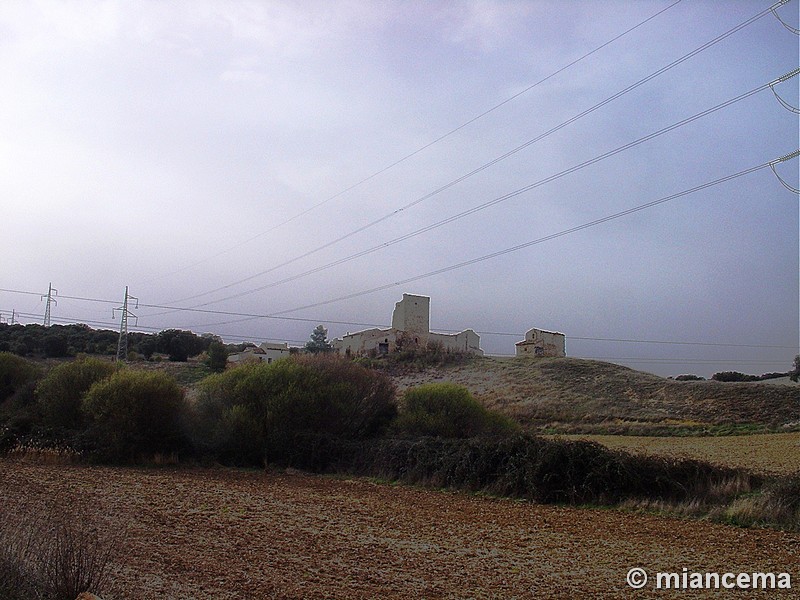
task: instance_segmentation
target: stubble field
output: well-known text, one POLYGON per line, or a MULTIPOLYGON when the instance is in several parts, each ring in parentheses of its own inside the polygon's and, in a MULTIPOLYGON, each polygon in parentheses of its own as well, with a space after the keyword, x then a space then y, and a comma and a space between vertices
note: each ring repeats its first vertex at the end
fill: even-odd
POLYGON ((579 435, 557 436, 566 439, 582 439, 598 442, 614 450, 623 450, 629 453, 662 456, 695 458, 715 464, 735 468, 742 468, 761 473, 780 476, 800 472, 800 432, 700 437, 695 436, 681 437, 624 436, 604 435, 579 435))
MULTIPOLYGON (((111 576, 104 592, 104 599, 379 598, 630 598, 671 597, 670 593, 647 588, 636 592, 626 587, 625 574, 636 565, 653 572, 689 570, 731 572, 773 571, 791 573, 794 591, 748 592, 747 597, 799 597, 800 534, 735 527, 617 511, 554 507, 473 495, 295 473, 273 473, 228 469, 141 469, 35 464, 7 459, 0 462, 0 499, 7 519, 19 518, 19 510, 49 498, 83 506, 109 535, 125 532, 116 545, 111 576)), ((718 597, 720 592, 690 591, 693 598, 718 597)))

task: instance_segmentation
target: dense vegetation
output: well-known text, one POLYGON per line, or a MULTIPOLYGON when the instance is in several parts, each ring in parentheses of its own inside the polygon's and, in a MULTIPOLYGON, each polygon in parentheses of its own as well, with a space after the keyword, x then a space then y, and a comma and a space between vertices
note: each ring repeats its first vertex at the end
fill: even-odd
POLYGON ((305 441, 314 436, 349 440, 364 439, 382 434, 396 414, 394 387, 388 377, 334 356, 319 354, 278 361, 272 364, 261 363, 247 364, 207 378, 202 382, 197 407, 194 437, 201 455, 234 464, 262 464, 267 461, 285 464, 304 459, 305 441))
POLYGON ((290 466, 318 472, 341 472, 423 484, 489 492, 544 502, 615 504, 682 503, 708 511, 717 506, 734 507, 737 523, 776 522, 788 528, 800 528, 800 496, 796 495, 798 479, 772 480, 741 470, 718 467, 700 461, 634 456, 588 442, 543 439, 520 431, 519 425, 483 407, 465 388, 450 384, 427 384, 408 389, 398 404, 394 385, 386 373, 328 353, 297 355, 277 362, 246 364, 209 376, 194 387, 191 402, 186 400, 185 391, 165 370, 136 370, 86 356, 58 365, 45 374, 21 357, 0 351, 0 451, 34 447, 54 448, 93 460, 115 463, 137 463, 163 459, 199 461, 245 466, 290 466))
MULTIPOLYGON (((23 325, 0 324, 0 351, 10 352, 20 356, 58 358, 69 357, 82 354, 116 356, 119 336, 118 332, 107 330, 98 330, 82 324, 44 326, 35 324, 23 325)), ((133 332, 128 334, 128 351, 149 360, 157 353, 165 355, 172 361, 185 361, 189 358, 208 351, 212 343, 219 340, 214 336, 207 334, 199 336, 189 331, 169 329, 155 334, 133 332)))
POLYGON ((432 383, 418 386, 407 390, 403 398, 402 410, 395 423, 395 431, 415 437, 467 438, 482 436, 503 436, 515 431, 519 428, 512 420, 498 413, 490 411, 477 401, 464 387, 449 383, 432 383))
POLYGON ((109 377, 92 385, 83 399, 81 409, 86 418, 93 445, 92 452, 105 461, 120 462, 131 462, 143 457, 176 452, 187 447, 187 440, 183 430, 183 423, 187 410, 183 391, 171 377, 162 372, 151 372, 120 370, 109 377))

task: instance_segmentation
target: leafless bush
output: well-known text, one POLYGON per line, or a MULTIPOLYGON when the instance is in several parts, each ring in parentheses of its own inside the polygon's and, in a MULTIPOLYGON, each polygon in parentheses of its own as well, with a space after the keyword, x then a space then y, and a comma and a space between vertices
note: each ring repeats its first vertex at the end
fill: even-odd
POLYGON ((87 591, 99 593, 107 575, 111 559, 121 540, 119 533, 109 534, 100 529, 87 503, 72 499, 47 502, 31 498, 4 506, 7 515, 0 524, 0 597, 10 600, 74 600, 80 594, 87 591))

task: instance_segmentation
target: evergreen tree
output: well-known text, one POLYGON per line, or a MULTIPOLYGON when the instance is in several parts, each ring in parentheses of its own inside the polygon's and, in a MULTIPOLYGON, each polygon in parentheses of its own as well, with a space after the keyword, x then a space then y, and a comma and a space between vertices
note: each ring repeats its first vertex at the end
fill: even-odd
POLYGON ((327 329, 322 326, 324 325, 319 325, 311 332, 310 341, 306 342, 305 349, 306 351, 312 353, 319 353, 332 351, 333 346, 327 341, 327 329))
POLYGON ((216 372, 220 372, 224 371, 227 363, 228 355, 228 351, 225 345, 217 341, 212 341, 208 350, 208 364, 212 371, 216 372))

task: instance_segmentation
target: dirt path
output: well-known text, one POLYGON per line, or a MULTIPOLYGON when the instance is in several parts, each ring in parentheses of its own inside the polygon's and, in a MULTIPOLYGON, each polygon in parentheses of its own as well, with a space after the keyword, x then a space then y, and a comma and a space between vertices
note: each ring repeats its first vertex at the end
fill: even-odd
POLYGON ((781 572, 792 574, 791 592, 731 593, 730 597, 800 597, 800 535, 764 530, 754 530, 611 511, 564 508, 407 487, 299 474, 279 474, 223 469, 140 470, 98 467, 36 465, 0 460, 0 501, 5 510, 21 497, 79 495, 89 499, 107 528, 128 530, 105 599, 381 598, 614 598, 719 597, 720 591, 656 592, 650 585, 643 591, 630 590, 625 583, 626 572, 634 566, 657 571, 781 572))

